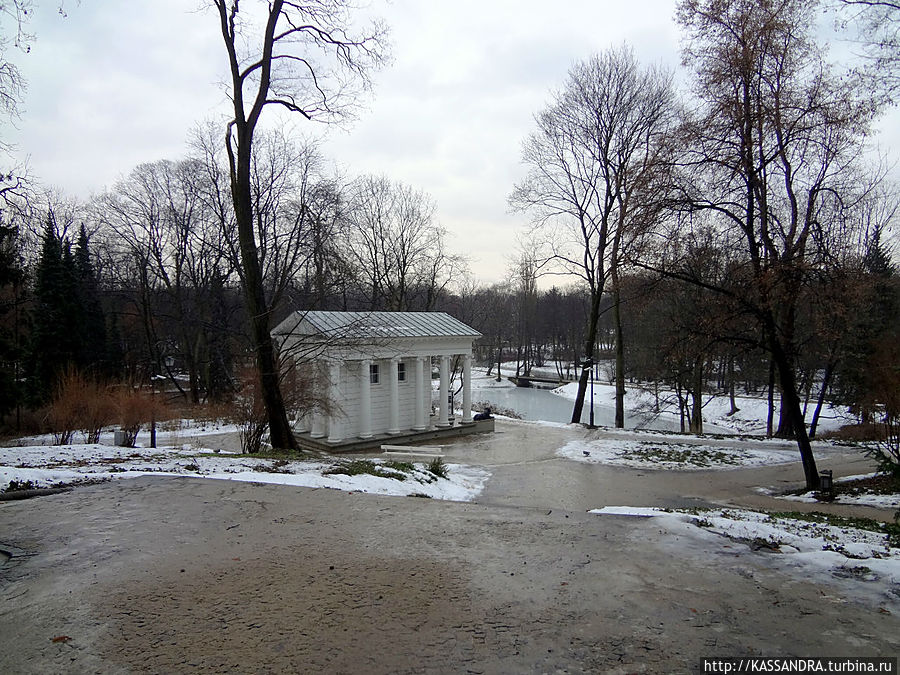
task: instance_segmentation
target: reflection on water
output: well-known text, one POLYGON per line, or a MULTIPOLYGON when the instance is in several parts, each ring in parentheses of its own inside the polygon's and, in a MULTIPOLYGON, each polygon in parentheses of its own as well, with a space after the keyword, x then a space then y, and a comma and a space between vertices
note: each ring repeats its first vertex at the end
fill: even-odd
MULTIPOLYGON (((487 401, 497 406, 514 410, 525 420, 569 423, 571 419, 574 402, 547 389, 511 387, 512 388, 486 388, 473 390, 473 399, 480 401, 487 401)), ((626 428, 646 428, 666 430, 678 430, 677 422, 668 419, 654 419, 647 417, 626 414, 625 424, 626 428)), ((615 418, 614 407, 602 405, 594 404, 594 423, 599 426, 614 426, 615 418)), ((583 409, 581 421, 588 424, 590 415, 589 397, 583 409)))

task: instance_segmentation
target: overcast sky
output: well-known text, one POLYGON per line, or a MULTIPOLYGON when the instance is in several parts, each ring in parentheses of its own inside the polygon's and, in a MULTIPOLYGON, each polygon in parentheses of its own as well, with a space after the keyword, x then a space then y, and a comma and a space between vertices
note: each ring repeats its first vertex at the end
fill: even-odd
MULTIPOLYGON (((678 66, 679 33, 672 19, 676 0, 556 0, 460 0, 433 2, 425 0, 373 1, 373 8, 391 28, 393 64, 376 75, 373 94, 356 122, 344 131, 297 119, 292 125, 297 133, 325 137, 324 151, 348 176, 380 172, 432 194, 437 204, 439 221, 449 230, 452 250, 468 256, 473 274, 483 282, 501 280, 528 218, 508 212, 507 196, 524 171, 519 162, 521 141, 532 128, 532 117, 547 101, 552 89, 562 84, 570 64, 599 51, 628 42, 642 62, 678 66)), ((66 0, 67 17, 58 16, 54 0, 36 0, 40 5, 31 27, 37 37, 29 55, 16 58, 29 84, 18 130, 4 130, 4 138, 15 142, 38 181, 83 199, 106 188, 141 162, 183 158, 191 129, 200 121, 225 115, 229 104, 224 91, 225 55, 215 16, 195 0, 66 0)))

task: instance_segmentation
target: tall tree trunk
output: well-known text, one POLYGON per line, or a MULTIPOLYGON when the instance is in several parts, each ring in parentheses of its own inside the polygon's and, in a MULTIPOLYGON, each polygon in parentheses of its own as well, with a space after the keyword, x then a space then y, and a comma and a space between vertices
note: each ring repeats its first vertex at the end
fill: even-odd
MULTIPOLYGON (((792 413, 787 407, 784 396, 782 395, 779 411, 779 419, 777 428, 774 435, 778 438, 793 438, 795 431, 793 427, 793 417, 792 413)), ((799 392, 798 399, 799 401, 799 392)))
POLYGON ((250 177, 251 157, 251 140, 247 124, 238 122, 235 126, 238 140, 236 169, 232 182, 232 189, 242 266, 244 271, 243 280, 244 297, 251 327, 251 336, 255 350, 263 400, 269 423, 270 441, 273 447, 281 449, 296 449, 297 445, 288 420, 280 386, 280 376, 275 347, 270 330, 270 311, 265 298, 263 279, 254 235, 250 177))
MULTIPOLYGON (((584 358, 592 362, 596 340, 598 322, 600 311, 600 305, 602 294, 599 290, 595 290, 592 295, 587 328, 587 336, 585 342, 585 354, 584 358)), ((578 388, 571 418, 571 423, 580 423, 591 369, 582 368, 578 384, 578 388)))
POLYGON ((829 361, 826 366, 820 391, 817 400, 817 404, 813 414, 810 426, 809 435, 810 439, 814 439, 816 435, 818 421, 822 410, 827 393, 836 365, 835 361, 829 361))
POLYGON ((255 74, 258 79, 258 86, 251 109, 247 113, 244 106, 244 91, 245 77, 242 73, 236 46, 238 33, 235 29, 236 2, 230 13, 224 2, 216 2, 221 24, 222 33, 228 53, 232 79, 231 95, 235 116, 227 127, 226 146, 229 162, 230 180, 238 237, 245 304, 248 312, 260 381, 260 388, 269 423, 270 441, 274 448, 296 450, 298 446, 289 424, 280 387, 280 376, 274 343, 270 331, 270 309, 267 305, 260 262, 254 235, 253 213, 251 187, 251 164, 253 136, 262 111, 269 100, 276 27, 283 7, 283 0, 270 0, 259 66, 255 74), (235 137, 237 148, 232 146, 235 137))
POLYGON ((625 388, 624 373, 624 345, 621 315, 621 298, 617 267, 613 267, 612 273, 613 287, 613 305, 615 337, 615 428, 624 428, 625 424, 624 403, 625 388))
POLYGON ((728 364, 728 371, 727 375, 728 379, 728 385, 730 408, 728 415, 731 416, 737 413, 740 409, 736 406, 735 387, 735 365, 734 354, 729 355, 728 364))
POLYGON ((820 485, 820 480, 801 408, 800 396, 797 390, 793 367, 789 356, 777 337, 774 320, 769 315, 766 319, 767 338, 773 361, 776 367, 781 390, 782 407, 791 424, 801 457, 806 483, 807 490, 818 490, 820 485))
POLYGON ((702 357, 698 357, 695 361, 693 369, 693 379, 691 395, 692 401, 690 423, 689 429, 691 433, 698 434, 703 434, 702 405, 703 371, 703 361, 702 357))

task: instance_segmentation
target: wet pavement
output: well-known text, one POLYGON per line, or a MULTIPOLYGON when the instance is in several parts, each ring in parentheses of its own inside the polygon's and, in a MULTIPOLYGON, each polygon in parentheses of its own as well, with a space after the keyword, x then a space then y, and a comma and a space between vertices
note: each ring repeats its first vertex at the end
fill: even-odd
MULTIPOLYGON (((770 499, 752 491, 757 485, 800 484, 803 475, 795 465, 748 470, 681 473, 617 469, 562 460, 552 453, 564 443, 597 431, 502 423, 493 437, 463 439, 445 448, 446 460, 489 466, 495 474, 475 504, 189 478, 147 477, 93 486, 42 498, 0 504, 0 544, 15 555, 0 567, 0 673, 344 672, 348 673, 697 672, 702 657, 754 655, 896 655, 900 649, 900 595, 874 596, 862 580, 806 577, 779 555, 757 551, 697 528, 670 530, 653 519, 593 516, 584 510, 608 504, 674 504, 678 500, 716 502, 770 499)), ((851 473, 865 472, 853 457, 836 450, 827 454, 829 465, 851 473)))
MULTIPOLYGON (((701 471, 680 471, 641 469, 577 462, 557 456, 556 451, 570 441, 609 438, 624 440, 648 440, 647 434, 584 429, 574 425, 552 426, 498 420, 495 434, 460 439, 443 447, 446 461, 486 466, 492 473, 492 478, 476 501, 480 503, 584 511, 605 506, 652 506, 674 508, 705 506, 724 506, 774 510, 821 511, 891 521, 895 509, 786 501, 761 493, 759 487, 779 494, 804 487, 804 477, 798 454, 797 462, 766 467, 701 471)), ((835 478, 874 471, 874 463, 857 449, 820 444, 815 451, 819 467, 833 469, 835 478)), ((775 443, 765 440, 714 439, 685 436, 678 443, 746 448, 797 450, 791 442, 775 443)))

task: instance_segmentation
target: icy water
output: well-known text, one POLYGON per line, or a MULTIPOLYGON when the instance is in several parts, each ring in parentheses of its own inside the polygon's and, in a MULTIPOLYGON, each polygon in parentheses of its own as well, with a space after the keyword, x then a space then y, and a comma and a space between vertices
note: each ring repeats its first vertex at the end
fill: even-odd
MULTIPOLYGON (((534 387, 530 388, 513 387, 515 388, 489 388, 479 389, 473 392, 473 399, 479 401, 487 401, 501 407, 514 410, 526 420, 568 423, 571 419, 573 400, 554 394, 551 390, 534 387)), ((676 424, 669 420, 657 419, 626 415, 626 428, 646 428, 666 430, 677 430, 676 424)), ((613 407, 594 404, 594 423, 599 426, 614 426, 615 412, 613 407)), ((582 413, 581 421, 587 424, 590 420, 589 394, 582 413)))

